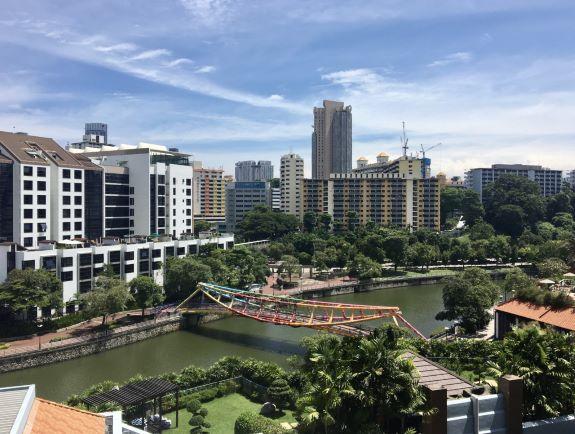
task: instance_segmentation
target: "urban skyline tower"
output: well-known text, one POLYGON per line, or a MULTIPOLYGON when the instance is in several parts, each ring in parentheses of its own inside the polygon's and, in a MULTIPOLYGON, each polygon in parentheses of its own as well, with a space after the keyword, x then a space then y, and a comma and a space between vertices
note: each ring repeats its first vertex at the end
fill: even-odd
POLYGON ((256 161, 249 160, 243 161, 236 162, 235 169, 235 181, 241 182, 264 181, 268 181, 273 178, 273 166, 270 161, 260 160, 262 161, 256 161))
POLYGON ((312 134, 312 178, 317 179, 329 179, 330 173, 350 173, 352 170, 352 121, 351 106, 345 106, 343 102, 324 100, 322 108, 314 107, 314 131, 312 134))
POLYGON ((281 157, 280 172, 280 179, 281 199, 280 210, 285 213, 291 214, 300 217, 301 215, 301 191, 304 175, 304 161, 302 157, 294 153, 289 153, 281 157))

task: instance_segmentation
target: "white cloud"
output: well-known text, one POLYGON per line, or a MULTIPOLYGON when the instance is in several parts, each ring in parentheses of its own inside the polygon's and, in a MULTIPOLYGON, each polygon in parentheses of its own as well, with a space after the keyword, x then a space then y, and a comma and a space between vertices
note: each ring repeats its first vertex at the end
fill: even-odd
POLYGON ((436 60, 432 62, 427 65, 429 67, 440 67, 445 66, 456 63, 465 63, 469 62, 472 58, 471 53, 467 52, 457 52, 448 55, 440 59, 436 60))
POLYGON ((192 18, 198 23, 208 27, 221 25, 228 21, 230 17, 232 4, 230 0, 180 0, 180 2, 192 18))
POLYGON ((268 99, 274 101, 283 101, 284 99, 285 98, 281 95, 277 94, 273 94, 269 96, 268 99))
POLYGON ((119 43, 117 44, 105 46, 98 46, 94 47, 95 50, 101 52, 107 53, 114 52, 121 52, 132 51, 136 49, 138 47, 134 44, 130 43, 119 43))
POLYGON ((190 59, 186 58, 179 58, 165 63, 165 66, 170 67, 174 67, 186 64, 192 64, 195 62, 190 59))
POLYGON ((216 67, 211 65, 206 65, 201 67, 200 67, 195 70, 196 73, 203 74, 210 73, 216 70, 216 67))
POLYGON ((165 49, 161 48, 163 49, 159 49, 147 50, 142 52, 136 55, 131 57, 130 60, 134 61, 141 60, 154 59, 158 57, 167 56, 171 54, 170 50, 165 49))

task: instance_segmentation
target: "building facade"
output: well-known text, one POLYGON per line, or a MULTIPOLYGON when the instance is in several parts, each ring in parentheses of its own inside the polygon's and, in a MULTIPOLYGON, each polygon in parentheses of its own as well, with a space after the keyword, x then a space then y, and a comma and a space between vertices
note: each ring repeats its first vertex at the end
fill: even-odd
POLYGON ((271 191, 269 183, 261 181, 247 182, 236 182, 229 183, 226 187, 226 231, 233 233, 237 230, 238 224, 242 221, 247 213, 259 205, 270 206, 271 200, 271 191))
POLYGON ((271 180, 274 176, 273 166, 270 161, 265 161, 241 161, 236 163, 235 168, 235 181, 240 182, 267 181, 271 180))
POLYGON ((303 158, 296 154, 291 153, 282 156, 280 166, 280 210, 285 213, 291 214, 298 217, 302 217, 301 208, 301 193, 304 174, 304 163, 303 158))
POLYGON ((422 228, 426 228, 437 231, 440 229, 440 187, 437 179, 429 178, 401 177, 397 174, 372 173, 368 174, 351 173, 353 174, 333 174, 329 180, 303 179, 302 208, 303 213, 310 211, 318 213, 329 213, 335 221, 348 225, 351 219, 362 225, 372 222, 379 225, 388 225, 408 228, 415 230, 422 228))
POLYGON ((524 177, 536 182, 539 186, 541 196, 549 196, 554 195, 560 192, 562 188, 562 171, 558 170, 554 170, 536 165, 510 164, 496 164, 489 168, 475 168, 470 170, 465 173, 465 183, 466 187, 472 189, 478 193, 481 199, 483 199, 483 191, 486 186, 504 175, 514 175, 524 177))
POLYGON ((312 178, 317 179, 329 179, 330 174, 335 173, 349 173, 352 169, 352 121, 351 106, 344 106, 343 102, 324 100, 322 108, 314 107, 313 111, 314 117, 314 130, 312 134, 312 178))
POLYGON ((193 169, 194 167, 193 177, 194 218, 207 221, 213 223, 225 222, 225 187, 231 181, 231 177, 225 176, 222 169, 203 168, 201 161, 193 161, 193 169))
POLYGON ((430 177, 431 160, 427 158, 422 158, 406 155, 401 156, 396 159, 390 161, 388 153, 382 152, 377 155, 377 159, 375 163, 369 163, 368 159, 364 157, 358 158, 356 168, 352 170, 355 173, 391 173, 400 174, 400 176, 411 176, 419 178, 426 178, 430 177))

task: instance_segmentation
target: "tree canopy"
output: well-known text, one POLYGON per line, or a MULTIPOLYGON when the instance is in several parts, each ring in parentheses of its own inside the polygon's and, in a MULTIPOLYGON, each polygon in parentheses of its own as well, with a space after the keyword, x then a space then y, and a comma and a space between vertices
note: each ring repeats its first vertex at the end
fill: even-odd
POLYGON ((80 296, 80 300, 84 305, 84 309, 92 316, 102 316, 102 324, 105 324, 107 315, 118 312, 126 309, 129 303, 134 300, 130 293, 128 285, 121 279, 104 276, 99 276, 96 280, 92 290, 80 296))
POLYGON ((144 316, 145 309, 148 307, 153 307, 161 304, 165 297, 162 288, 157 284, 155 282, 153 278, 148 276, 138 276, 130 281, 129 288, 136 305, 142 309, 142 316, 144 316))
POLYGON ((261 206, 257 206, 246 214, 244 218, 238 226, 241 237, 248 241, 252 241, 266 239, 276 239, 289 233, 297 231, 299 227, 299 220, 294 215, 272 211, 269 207, 261 206))
POLYGON ((61 307, 63 303, 62 282, 56 277, 55 273, 42 269, 35 270, 31 269, 19 270, 21 269, 14 269, 9 273, 6 281, 0 285, 0 303, 9 305, 11 309, 15 312, 21 311, 33 306, 41 308, 48 307, 57 308, 61 307))

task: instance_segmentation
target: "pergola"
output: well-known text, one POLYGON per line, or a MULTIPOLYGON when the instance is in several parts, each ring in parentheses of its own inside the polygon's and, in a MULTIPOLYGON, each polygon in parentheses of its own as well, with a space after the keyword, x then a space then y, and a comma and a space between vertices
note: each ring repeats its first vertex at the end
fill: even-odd
POLYGON ((119 388, 89 396, 82 401, 89 407, 96 406, 107 403, 114 403, 119 405, 124 409, 127 407, 140 405, 142 413, 142 421, 145 421, 145 403, 152 400, 154 401, 154 414, 156 406, 156 399, 159 399, 159 410, 160 422, 162 415, 162 396, 176 392, 176 427, 178 427, 179 417, 179 386, 163 379, 156 378, 132 383, 119 388))

